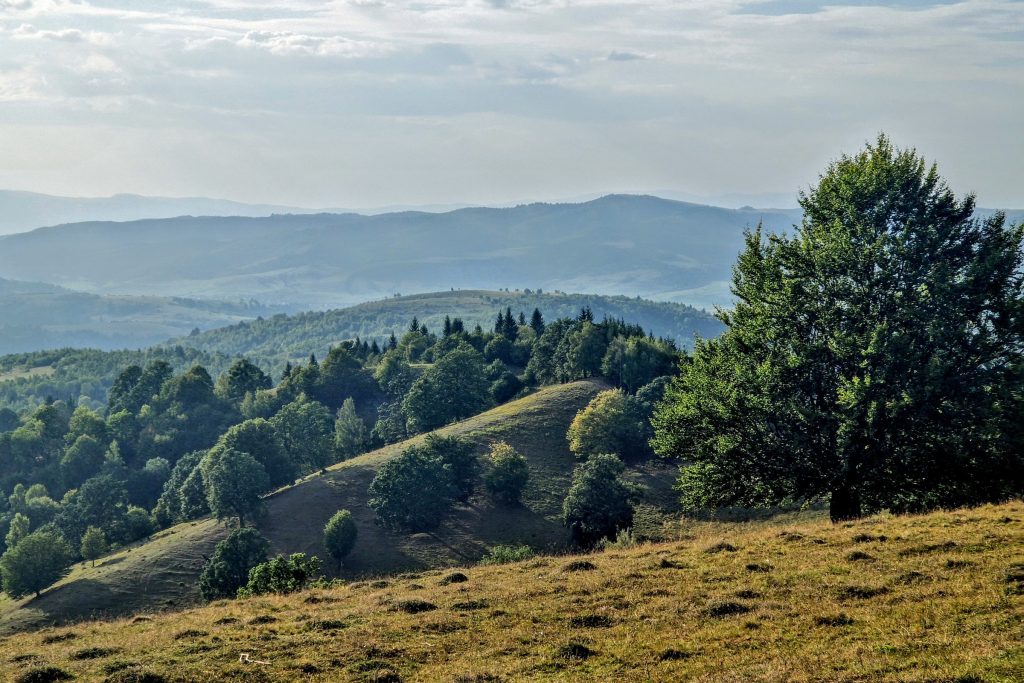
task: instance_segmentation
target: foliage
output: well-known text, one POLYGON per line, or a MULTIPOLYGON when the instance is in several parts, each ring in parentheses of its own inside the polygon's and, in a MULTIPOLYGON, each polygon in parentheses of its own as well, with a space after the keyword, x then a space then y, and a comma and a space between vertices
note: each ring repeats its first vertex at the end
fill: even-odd
POLYGON ((589 547, 604 538, 614 538, 618 532, 631 526, 634 513, 632 503, 640 494, 639 487, 621 478, 625 468, 621 460, 612 454, 596 454, 575 468, 572 481, 563 505, 563 521, 571 531, 575 541, 582 546, 589 547))
POLYGON ((484 477, 484 487, 495 499, 511 504, 518 503, 529 479, 529 470, 526 458, 505 442, 497 442, 492 444, 488 458, 488 468, 484 477))
POLYGON ((209 600, 226 597, 232 597, 247 583, 250 569, 266 561, 269 545, 268 541, 253 528, 242 528, 234 530, 216 546, 213 555, 204 567, 199 579, 200 591, 204 599, 209 600))
POLYGON ((347 510, 339 510, 328 521, 324 529, 324 545, 328 552, 337 562, 340 567, 343 560, 351 551, 359 533, 351 513, 347 510))
POLYGON ((220 519, 236 517, 240 526, 244 524, 245 518, 253 515, 261 509, 260 495, 270 487, 270 480, 264 468, 257 460, 247 453, 228 448, 213 449, 205 458, 201 466, 209 509, 220 519))
POLYGON ((365 424, 356 412, 355 403, 351 398, 347 398, 339 409, 334 425, 334 445, 337 453, 344 459, 353 457, 365 451, 368 444, 368 436, 365 424))
POLYGON ((421 375, 412 385, 402 404, 402 409, 406 416, 410 430, 414 432, 431 430, 457 420, 472 416, 487 408, 490 402, 489 387, 484 372, 483 358, 477 351, 467 344, 449 353, 421 375))
POLYGON ((570 449, 579 457, 584 458, 600 453, 613 453, 625 458, 642 456, 649 452, 645 442, 645 428, 641 405, 635 398, 627 395, 621 389, 612 389, 600 393, 582 410, 576 415, 567 433, 570 449))
POLYGON ((908 511, 1002 499, 1024 493, 1024 468, 1020 448, 1022 396, 1022 246, 1024 227, 1005 227, 1002 215, 975 220, 973 196, 958 201, 936 172, 913 150, 896 150, 884 136, 854 157, 840 157, 800 201, 806 216, 794 235, 763 237, 759 231, 749 234, 734 273, 735 310, 719 314, 728 329, 719 340, 700 343, 655 417, 657 452, 687 459, 678 486, 690 506, 766 505, 830 497, 832 518, 839 520, 882 509, 908 511))
POLYGON ((285 458, 292 464, 292 473, 296 468, 299 472, 306 473, 320 469, 334 462, 335 454, 333 439, 334 426, 330 411, 324 405, 301 394, 296 399, 285 405, 269 420, 279 438, 283 448, 285 458))
POLYGON ((496 545, 489 548, 484 557, 479 560, 479 564, 484 565, 496 565, 507 564, 527 560, 533 558, 535 554, 532 548, 526 545, 496 545))
POLYGON ((41 529, 30 534, 21 540, 16 547, 7 550, 0 559, 0 570, 4 592, 15 598, 31 594, 39 594, 41 590, 63 576, 72 559, 73 554, 68 544, 60 534, 52 530, 41 529))
POLYGON ((428 530, 436 526, 450 509, 458 491, 445 464, 436 454, 420 446, 410 446, 398 456, 381 465, 369 488, 369 505, 375 512, 378 520, 386 527, 416 531, 428 530))
POLYGON ((107 542, 106 535, 102 529, 93 526, 89 526, 86 530, 82 537, 80 548, 80 554, 86 560, 91 561, 92 565, 95 566, 95 560, 105 554, 108 550, 109 546, 107 542))
POLYGON ((302 590, 309 583, 319 576, 321 565, 319 558, 301 553, 295 553, 287 557, 279 555, 252 568, 249 572, 247 584, 238 590, 238 597, 242 598, 271 593, 278 594, 285 594, 302 590))

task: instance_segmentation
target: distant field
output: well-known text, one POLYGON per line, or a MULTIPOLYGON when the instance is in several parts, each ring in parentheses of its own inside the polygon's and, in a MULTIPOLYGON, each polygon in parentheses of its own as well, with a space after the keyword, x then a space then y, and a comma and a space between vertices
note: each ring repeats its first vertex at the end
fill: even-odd
POLYGON ((685 523, 676 530, 679 540, 582 556, 550 556, 499 567, 464 566, 462 582, 452 582, 453 570, 429 571, 285 596, 221 602, 186 612, 82 624, 10 636, 0 641, 0 675, 6 679, 48 665, 85 681, 622 681, 883 681, 915 683, 1014 682, 1024 680, 1024 503, 1017 503, 907 517, 878 516, 847 524, 788 520, 751 524, 685 523), (243 652, 260 663, 240 663, 243 652))
POLYGON ((43 367, 20 368, 12 369, 5 371, 0 371, 0 382, 20 379, 24 378, 43 377, 51 377, 57 370, 52 366, 41 366, 43 367))

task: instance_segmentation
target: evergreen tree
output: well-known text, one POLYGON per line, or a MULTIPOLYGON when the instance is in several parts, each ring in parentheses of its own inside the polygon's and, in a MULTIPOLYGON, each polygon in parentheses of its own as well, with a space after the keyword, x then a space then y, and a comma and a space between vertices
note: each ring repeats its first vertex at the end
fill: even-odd
POLYGON ((339 410, 334 425, 334 443, 337 453, 343 458, 350 458, 360 454, 366 449, 368 438, 365 422, 357 414, 354 401, 348 397, 339 410))
POLYGON ((932 167, 912 150, 898 150, 883 136, 854 157, 842 156, 800 200, 805 216, 794 235, 763 237, 759 230, 749 235, 734 271, 735 310, 718 314, 728 329, 717 341, 700 341, 655 416, 655 447, 660 454, 686 459, 679 486, 688 505, 767 505, 829 497, 833 521, 881 510, 908 511, 1002 499, 1024 493, 1024 468, 1020 448, 1024 335, 1022 312, 1022 226, 1006 227, 1003 214, 976 220, 973 196, 958 200, 932 167))
POLYGON ((444 319, 443 328, 443 337, 449 337, 452 333, 452 326, 450 317, 447 314, 444 319))
POLYGON ((398 341, 393 331, 390 335, 387 348, 389 350, 393 350, 397 349, 398 345, 398 341))
POLYGON ((543 316, 539 308, 535 308, 531 316, 530 322, 530 326, 533 330, 538 338, 543 334, 545 327, 543 316))

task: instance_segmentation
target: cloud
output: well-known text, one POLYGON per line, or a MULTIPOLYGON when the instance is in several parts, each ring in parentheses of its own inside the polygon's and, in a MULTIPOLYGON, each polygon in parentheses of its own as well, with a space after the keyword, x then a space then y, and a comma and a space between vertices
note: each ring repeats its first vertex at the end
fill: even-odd
POLYGON ((636 52, 622 51, 615 50, 609 53, 606 58, 609 61, 618 62, 637 61, 649 59, 649 56, 637 53, 636 52))

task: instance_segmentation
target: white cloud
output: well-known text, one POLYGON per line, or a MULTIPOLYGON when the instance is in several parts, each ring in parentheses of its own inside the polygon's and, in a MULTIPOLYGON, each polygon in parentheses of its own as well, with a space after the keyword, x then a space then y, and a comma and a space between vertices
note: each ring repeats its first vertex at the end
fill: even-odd
MULTIPOLYGON (((155 159, 162 138, 218 139, 217 145, 174 147, 187 193, 243 195, 266 187, 271 194, 246 198, 293 203, 357 204, 514 198, 593 190, 667 188, 709 193, 791 191, 830 158, 884 129, 944 162, 964 186, 996 201, 1024 203, 1019 181, 1024 145, 1016 117, 1024 101, 1024 3, 1011 0, 824 2, 808 0, 288 0, 212 0, 173 4, 158 0, 0 0, 0 33, 15 40, 0 40, 0 100, 23 103, 4 115, 9 125, 73 125, 86 137, 98 129, 148 132, 133 141, 141 156, 155 159), (206 177, 189 170, 210 163, 223 172, 206 177), (518 141, 512 149, 496 142, 494 135, 518 141), (396 174, 396 163, 424 174, 396 174), (266 182, 288 167, 286 182, 266 182), (357 177, 331 164, 358 166, 357 177)), ((110 156, 102 172, 81 173, 76 163, 54 164, 51 182, 96 191, 159 191, 169 178, 110 156)), ((0 186, 21 177, 0 163, 0 186)))

